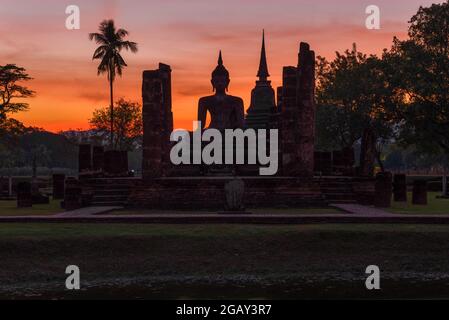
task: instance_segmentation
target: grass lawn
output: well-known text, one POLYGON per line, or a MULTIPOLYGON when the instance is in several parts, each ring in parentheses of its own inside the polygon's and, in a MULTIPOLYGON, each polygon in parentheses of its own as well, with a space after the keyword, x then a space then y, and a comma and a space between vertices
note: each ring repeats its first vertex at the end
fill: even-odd
POLYGON ((17 201, 0 201, 0 216, 31 216, 48 215, 52 215, 63 211, 60 206, 60 200, 51 200, 49 205, 34 205, 30 208, 17 208, 17 201))
POLYGON ((210 298, 337 298, 358 297, 379 298, 388 297, 411 298, 421 297, 428 298, 449 297, 449 258, 449 225, 349 225, 341 224, 289 226, 227 225, 162 225, 122 224, 0 224, 0 254, 2 265, 0 272, 0 298, 22 298, 31 293, 33 297, 54 298, 210 298), (80 266, 82 291, 77 293, 64 291, 65 267, 73 264, 80 266), (364 290, 365 268, 373 264, 378 265, 382 273, 382 290, 377 292, 364 290))
MULTIPOLYGON (((316 215, 325 214, 338 214, 336 213, 344 214, 344 212, 335 208, 327 207, 325 208, 260 208, 254 209, 248 208, 247 211, 253 214, 318 214, 316 215)), ((111 212, 111 214, 120 215, 124 215, 163 214, 206 214, 215 213, 217 212, 199 211, 190 211, 168 210, 137 209, 122 209, 111 212)))
POLYGON ((412 195, 410 192, 408 195, 408 201, 405 205, 405 203, 392 202, 392 208, 388 210, 393 213, 410 214, 449 214, 449 199, 437 199, 436 197, 442 193, 430 192, 428 194, 428 205, 424 206, 412 205, 412 195))

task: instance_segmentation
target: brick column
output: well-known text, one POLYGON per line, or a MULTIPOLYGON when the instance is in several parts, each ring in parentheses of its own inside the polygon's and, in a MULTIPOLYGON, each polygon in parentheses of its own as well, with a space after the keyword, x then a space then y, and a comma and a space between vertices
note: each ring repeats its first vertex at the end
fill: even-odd
POLYGON ((361 148, 360 161, 359 175, 366 177, 372 177, 374 174, 375 161, 376 145, 376 137, 371 129, 367 128, 363 132, 361 148))
POLYGON ((164 175, 170 166, 169 160, 170 146, 170 135, 173 130, 173 122, 171 92, 171 70, 169 65, 160 64, 158 70, 144 71, 143 76, 142 96, 143 98, 143 160, 142 167, 144 180, 160 177, 164 175))
POLYGON ((53 199, 62 199, 64 198, 65 190, 65 180, 66 176, 63 174, 53 174, 53 199))
POLYGON ((17 207, 19 208, 32 207, 32 200, 31 183, 27 182, 20 182, 17 187, 17 207))
POLYGON ((297 148, 296 137, 297 131, 296 131, 298 115, 296 105, 297 70, 295 67, 283 67, 283 75, 282 98, 280 121, 280 141, 282 156, 282 172, 284 176, 295 176, 298 172, 297 168, 296 149, 297 148))
POLYGON ((284 67, 283 71, 282 102, 279 107, 280 113, 280 119, 282 163, 282 172, 284 176, 288 176, 313 177, 314 171, 315 129, 315 109, 316 111, 314 92, 315 94, 315 53, 312 51, 307 43, 301 43, 298 62, 298 67, 284 67))
POLYGON ((415 180, 413 184, 413 196, 412 203, 415 205, 426 205, 428 204, 427 197, 427 181, 421 180, 415 180))
POLYGON ((67 180, 66 178, 65 194, 64 199, 64 209, 67 211, 75 210, 81 208, 82 206, 82 189, 80 185, 78 180, 72 178, 68 178, 67 180))
POLYGON ((88 172, 92 170, 92 158, 91 145, 89 144, 80 144, 79 147, 79 171, 80 173, 84 172, 88 172))
POLYGON ((93 166, 93 170, 96 171, 103 171, 104 167, 104 147, 102 146, 94 146, 93 149, 93 157, 92 155, 93 161, 92 159, 93 166))
POLYGON ((375 196, 374 203, 376 207, 385 208, 391 208, 392 188, 392 174, 388 172, 377 173, 375 187, 375 196))
POLYGON ((397 174, 395 175, 394 176, 394 181, 393 185, 394 189, 394 201, 397 202, 407 202, 407 190, 406 175, 404 174, 397 174))
POLYGON ((298 128, 298 145, 297 149, 298 157, 298 165, 300 176, 307 177, 313 177, 314 171, 315 128, 315 112, 316 108, 315 101, 315 52, 310 50, 309 44, 301 42, 300 47, 298 66, 297 70, 298 74, 297 88, 298 128))

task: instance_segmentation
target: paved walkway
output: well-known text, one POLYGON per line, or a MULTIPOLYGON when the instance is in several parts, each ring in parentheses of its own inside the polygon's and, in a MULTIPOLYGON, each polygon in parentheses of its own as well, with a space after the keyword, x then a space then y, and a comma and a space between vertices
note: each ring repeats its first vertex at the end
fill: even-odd
POLYGON ((136 223, 159 224, 273 224, 313 224, 336 223, 409 224, 449 224, 449 215, 415 215, 393 214, 383 210, 367 206, 352 204, 336 204, 332 207, 342 209, 346 213, 328 214, 223 214, 213 213, 183 214, 170 214, 164 213, 158 214, 124 215, 112 215, 108 213, 114 210, 121 209, 123 207, 90 207, 62 213, 51 216, 20 216, 0 217, 0 223, 136 223))
POLYGON ((102 207, 91 207, 83 208, 71 211, 68 211, 54 215, 53 217, 59 217, 57 218, 66 217, 82 217, 98 215, 108 213, 115 210, 123 209, 123 207, 117 206, 104 206, 102 207))
POLYGON ((350 214, 362 215, 378 217, 381 216, 385 217, 386 216, 397 216, 397 214, 394 214, 378 208, 356 204, 331 204, 330 206, 344 211, 350 214))

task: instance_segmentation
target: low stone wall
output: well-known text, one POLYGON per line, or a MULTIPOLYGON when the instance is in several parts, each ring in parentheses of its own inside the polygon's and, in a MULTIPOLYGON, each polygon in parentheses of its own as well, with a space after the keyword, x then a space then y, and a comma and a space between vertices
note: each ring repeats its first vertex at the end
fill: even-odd
POLYGON ((356 196, 356 200, 359 204, 368 205, 373 205, 375 201, 375 179, 367 178, 354 178, 352 182, 352 186, 353 190, 356 196))
MULTIPOLYGON (((224 187, 227 182, 231 181, 234 177, 202 177, 200 178, 162 178, 153 180, 150 184, 138 186, 130 195, 128 203, 130 207, 141 207, 159 209, 178 209, 213 210, 223 210, 225 205, 225 194, 224 187)), ((298 178, 276 178, 249 177, 241 179, 245 182, 244 206, 248 208, 255 207, 286 207, 327 206, 318 183, 312 180, 305 180, 298 178)))

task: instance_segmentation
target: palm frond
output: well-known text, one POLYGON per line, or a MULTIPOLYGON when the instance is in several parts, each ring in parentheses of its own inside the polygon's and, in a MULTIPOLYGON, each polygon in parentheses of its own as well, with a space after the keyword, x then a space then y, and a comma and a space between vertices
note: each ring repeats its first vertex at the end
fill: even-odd
POLYGON ((109 71, 109 65, 110 61, 109 56, 107 53, 106 55, 104 55, 97 69, 97 73, 98 75, 103 74, 109 71))
POLYGON ((128 34, 129 36, 129 32, 127 30, 123 29, 122 30, 121 28, 117 30, 116 35, 118 39, 121 39, 127 36, 128 34))
POLYGON ((93 60, 101 60, 97 70, 98 75, 108 73, 108 81, 114 81, 116 73, 120 76, 122 75, 124 69, 127 65, 120 53, 122 49, 128 50, 134 53, 138 52, 138 47, 137 43, 123 40, 130 33, 126 30, 121 28, 117 29, 113 20, 103 20, 99 26, 99 32, 89 34, 89 39, 100 45, 94 52, 93 56, 93 60))
POLYGON ((103 46, 98 47, 95 51, 93 55, 93 60, 102 58, 106 53, 109 47, 110 46, 105 45, 101 45, 103 46))
POLYGON ((99 33, 91 33, 89 34, 89 38, 92 42, 93 40, 98 44, 108 44, 108 41, 104 35, 99 33))
POLYGON ((124 66, 125 68, 127 65, 122 56, 118 53, 115 56, 116 66, 117 72, 119 76, 122 76, 122 72, 124 66))
POLYGON ((138 51, 138 47, 137 43, 129 41, 123 41, 121 45, 123 45, 121 46, 127 50, 129 50, 133 53, 139 52, 138 51))

